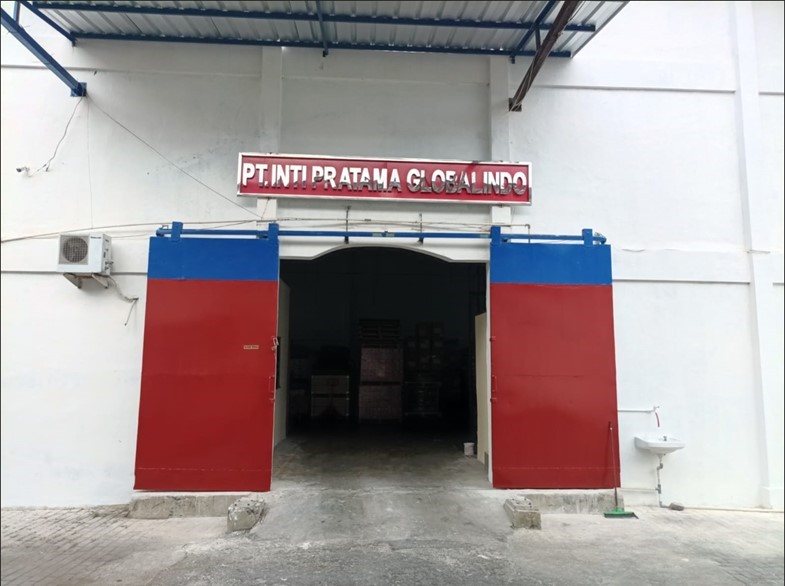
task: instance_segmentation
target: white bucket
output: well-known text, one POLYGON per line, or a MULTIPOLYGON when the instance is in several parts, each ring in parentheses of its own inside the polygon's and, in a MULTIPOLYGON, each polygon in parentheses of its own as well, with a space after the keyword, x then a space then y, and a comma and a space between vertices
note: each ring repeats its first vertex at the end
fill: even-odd
POLYGON ((474 456, 474 448, 475 444, 472 442, 466 442, 462 445, 464 445, 464 455, 467 456, 474 456))

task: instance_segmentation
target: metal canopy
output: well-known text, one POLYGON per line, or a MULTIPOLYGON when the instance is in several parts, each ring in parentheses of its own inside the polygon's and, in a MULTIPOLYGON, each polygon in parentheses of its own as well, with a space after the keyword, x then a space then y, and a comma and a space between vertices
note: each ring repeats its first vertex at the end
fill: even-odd
POLYGON ((86 84, 77 81, 20 26, 20 4, 76 45, 80 39, 318 48, 326 57, 331 49, 421 53, 440 53, 508 56, 514 63, 516 56, 533 56, 532 64, 510 103, 510 110, 518 110, 538 71, 547 57, 571 58, 625 6, 626 1, 469 1, 465 0, 417 1, 347 1, 305 0, 301 1, 103 0, 84 1, 42 0, 17 0, 12 16, 2 10, 2 25, 63 81, 75 96, 86 96, 86 84))
MULTIPOLYGON (((548 34, 563 2, 531 1, 338 1, 321 0, 299 1, 140 1, 103 0, 85 1, 41 0, 24 3, 42 17, 51 20, 70 40, 91 39, 300 47, 321 49, 325 55, 332 49, 487 55, 534 56, 540 45, 540 33, 548 34)), ((566 58, 574 56, 627 3, 619 1, 583 1, 574 12, 548 56, 566 58)))

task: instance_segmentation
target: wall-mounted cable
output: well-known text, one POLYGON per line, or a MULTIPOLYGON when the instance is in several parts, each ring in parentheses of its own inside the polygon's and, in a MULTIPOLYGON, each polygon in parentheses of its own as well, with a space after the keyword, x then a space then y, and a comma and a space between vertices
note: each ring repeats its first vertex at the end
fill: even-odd
POLYGON ((106 277, 106 280, 113 284, 117 292, 123 300, 130 303, 131 305, 125 321, 123 326, 127 326, 128 324, 133 310, 139 300, 139 296, 129 296, 125 294, 122 290, 120 286, 114 278, 110 276, 106 277))
POLYGON ((30 174, 34 175, 41 171, 48 172, 51 164, 58 152, 59 148, 66 137, 70 126, 78 108, 84 97, 80 97, 71 114, 68 120, 63 133, 56 145, 53 153, 49 159, 40 167, 30 174))
POLYGON ((154 152, 173 167, 199 184, 211 192, 247 213, 252 215, 257 218, 262 218, 257 213, 241 205, 232 199, 226 196, 203 181, 190 173, 169 158, 144 139, 107 112, 93 98, 88 97, 98 110, 120 127, 154 152))

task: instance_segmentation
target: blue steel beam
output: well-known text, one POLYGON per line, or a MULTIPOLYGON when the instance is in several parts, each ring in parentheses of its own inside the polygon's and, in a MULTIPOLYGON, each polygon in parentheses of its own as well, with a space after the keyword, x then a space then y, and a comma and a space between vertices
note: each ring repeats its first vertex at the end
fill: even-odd
POLYGON ((554 27, 547 34, 540 47, 538 48, 526 73, 514 96, 509 100, 509 111, 520 111, 521 104, 525 96, 531 87, 535 78, 557 41, 567 23, 577 9, 580 2, 579 0, 565 0, 553 22, 554 27))
MULTIPOLYGON (((90 4, 79 2, 33 2, 37 8, 45 10, 96 12, 125 14, 186 16, 270 20, 305 21, 315 22, 320 20, 317 7, 317 13, 289 12, 274 12, 164 7, 99 4, 90 4)), ((323 13, 321 18, 326 22, 387 25, 444 27, 507 30, 518 30, 529 29, 535 26, 535 22, 497 21, 396 17, 391 16, 335 14, 323 13)), ((568 26, 567 31, 592 33, 596 31, 596 26, 592 24, 574 24, 568 26)), ((552 25, 540 22, 536 26, 543 30, 548 30, 552 25)))
MULTIPOLYGON (((270 224, 275 227, 272 231, 280 237, 292 237, 383 238, 442 239, 471 239, 490 240, 496 237, 503 241, 518 240, 541 241, 558 241, 606 244, 606 237, 599 235, 595 235, 591 229, 584 229, 580 235, 529 234, 501 233, 497 226, 489 233, 461 232, 422 232, 400 231, 332 231, 290 230, 280 229, 277 224, 270 224)), ((268 231, 229 229, 184 229, 181 222, 172 222, 172 228, 160 228, 156 230, 156 236, 161 237, 169 235, 176 239, 183 235, 208 236, 251 236, 259 238, 264 238, 268 236, 268 231)))
POLYGON ((31 37, 5 10, 2 10, 2 24, 4 28, 37 58, 64 83, 71 89, 71 96, 78 97, 85 96, 87 92, 86 87, 86 83, 79 82, 31 37))
POLYGON ((71 33, 60 26, 46 15, 37 7, 26 0, 19 0, 19 4, 24 6, 51 27, 70 41, 74 46, 76 43, 76 39, 71 33))
POLYGON ((322 40, 323 48, 323 57, 327 56, 329 52, 325 22, 323 16, 321 8, 321 4, 320 0, 315 0, 316 9, 320 27, 320 31, 322 40))
MULTIPOLYGON (((237 45, 309 48, 323 48, 322 43, 315 41, 255 39, 248 39, 213 37, 202 37, 164 36, 106 33, 75 33, 76 39, 97 40, 163 42, 198 44, 237 45)), ((481 55, 505 55, 509 53, 504 49, 493 49, 462 47, 416 46, 337 42, 331 42, 330 49, 403 52, 481 55)), ((549 56, 560 58, 569 58, 572 54, 568 51, 552 51, 549 56)), ((533 56, 536 51, 524 51, 520 55, 533 56)))
POLYGON ((514 61, 516 56, 523 54, 523 50, 534 32, 539 28, 558 2, 554 0, 549 0, 531 25, 515 48, 510 54, 510 58, 514 61))

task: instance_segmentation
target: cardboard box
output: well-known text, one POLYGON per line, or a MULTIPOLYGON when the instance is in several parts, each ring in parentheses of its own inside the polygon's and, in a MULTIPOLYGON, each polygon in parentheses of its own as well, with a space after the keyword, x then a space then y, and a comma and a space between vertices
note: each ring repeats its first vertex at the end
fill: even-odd
POLYGON ((399 349, 383 348, 369 348, 363 347, 361 350, 361 367, 360 378, 361 384, 367 382, 400 382, 402 379, 402 353, 399 349))

